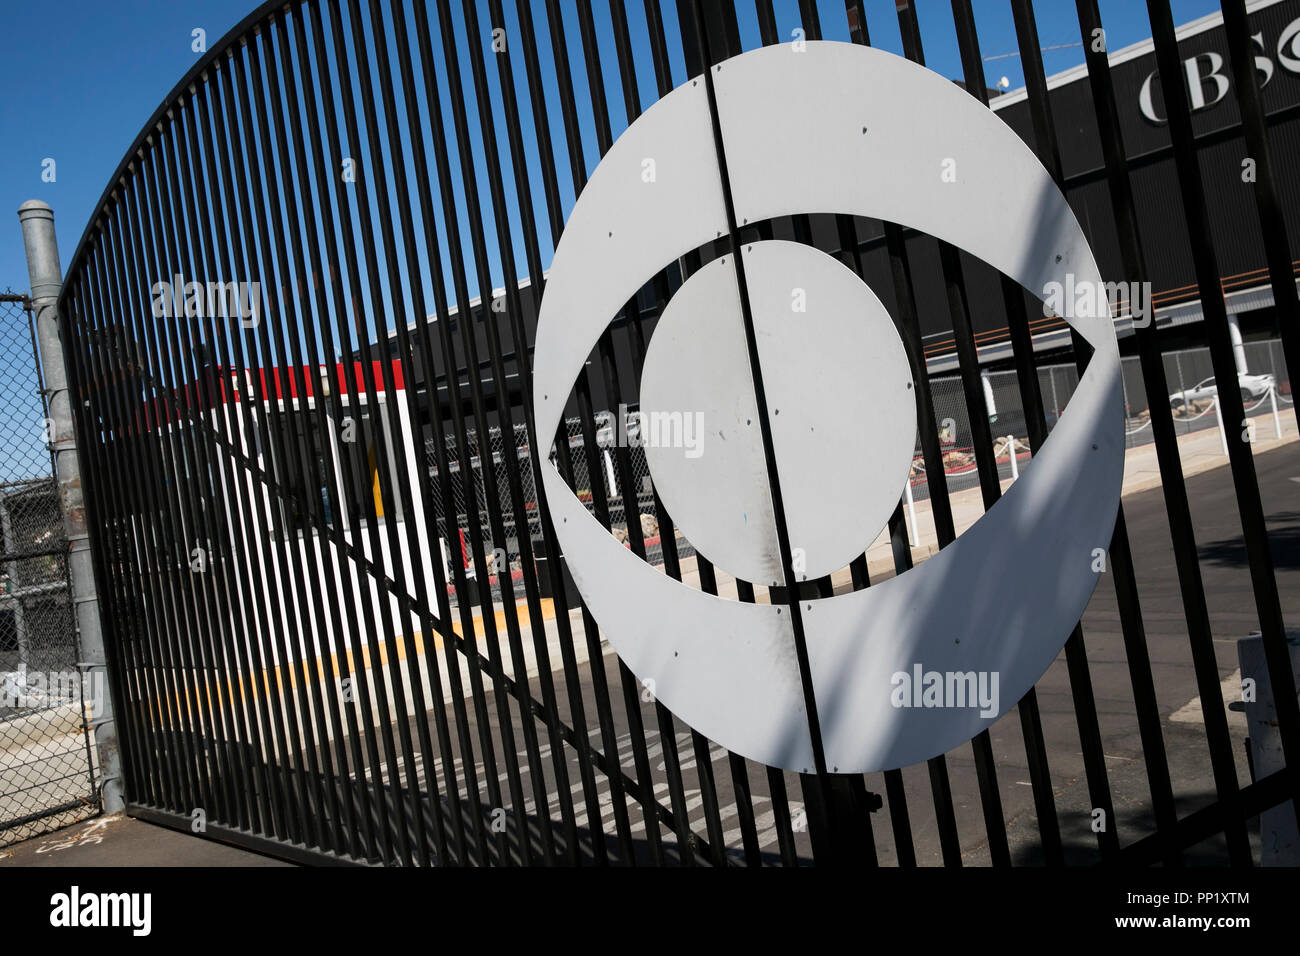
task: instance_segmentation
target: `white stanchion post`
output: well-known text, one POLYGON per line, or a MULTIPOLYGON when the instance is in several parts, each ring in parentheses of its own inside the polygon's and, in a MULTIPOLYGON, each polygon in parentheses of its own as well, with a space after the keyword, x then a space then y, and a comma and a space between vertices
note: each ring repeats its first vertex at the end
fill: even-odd
POLYGON ((617 478, 611 456, 607 448, 603 452, 603 456, 606 469, 608 485, 608 493, 611 497, 619 493, 617 478))
POLYGON ((1214 400, 1214 406, 1218 428, 1221 440, 1221 444, 1222 452, 1225 457, 1229 455, 1226 433, 1221 411, 1219 399, 1216 393, 1214 400))
POLYGON ((1013 481, 1018 479, 1019 475, 1018 465, 1015 448, 1015 438, 1012 434, 1007 437, 1007 447, 1010 459, 1011 472, 1013 481))
POLYGON ((1272 415, 1275 432, 1275 436, 1279 441, 1282 437, 1280 421, 1277 404, 1276 384, 1270 387, 1269 394, 1271 405, 1272 415))
POLYGON ((911 484, 910 474, 905 484, 905 496, 907 508, 909 542, 911 547, 917 547, 916 521, 914 503, 911 484))

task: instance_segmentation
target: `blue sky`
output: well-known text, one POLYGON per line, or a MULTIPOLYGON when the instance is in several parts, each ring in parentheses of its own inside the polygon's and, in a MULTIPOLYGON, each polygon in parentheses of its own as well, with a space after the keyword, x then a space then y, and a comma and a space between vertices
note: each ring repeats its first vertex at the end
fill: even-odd
MULTIPOLYGON (((25 289, 27 278, 15 210, 26 199, 39 198, 54 206, 65 267, 108 177, 157 105, 199 56, 191 50, 192 30, 203 27, 210 47, 256 6, 250 0, 49 0, 40 4, 6 3, 0 11, 0 34, 7 39, 0 60, 0 126, 8 140, 0 154, 0 208, 12 217, 0 232, 0 288, 25 289), (42 181, 44 160, 54 159, 56 181, 42 181)), ((959 76, 960 68, 947 0, 919 0, 918 9, 929 67, 949 77, 959 76)), ((987 59, 1017 49, 1007 0, 974 0, 982 52, 987 59)), ((1150 35, 1143 5, 1135 0, 1101 0, 1102 12, 1113 50, 1150 35)), ((1073 3, 1067 0, 1037 0, 1035 7, 1043 46, 1079 43, 1073 3)), ((897 52, 900 47, 893 0, 867 0, 868 24, 874 44, 897 52)), ((841 0, 822 0, 819 6, 826 38, 846 38, 841 0)), ((1022 85, 1018 56, 987 61, 989 83, 1007 75, 1012 88, 1022 85)), ((1214 0, 1174 0, 1175 21, 1181 23, 1217 9, 1214 0)), ((1079 46, 1044 52, 1049 74, 1081 62, 1079 46)), ((757 27, 750 2, 740 1, 742 37, 747 47, 757 43, 757 27)), ((795 0, 776 0, 779 22, 784 35, 799 24, 795 0)), ((616 136, 621 127, 621 103, 616 85, 609 90, 616 136)), ((634 36, 643 17, 639 0, 628 2, 634 36)), ((643 102, 651 102, 653 76, 642 75, 643 102)), ((594 0, 598 25, 609 21, 605 2, 594 0)), ((588 169, 596 162, 594 136, 587 136, 588 169)), ((580 69, 574 71, 580 99, 585 92, 580 69)), ((683 78, 680 57, 674 64, 674 80, 683 78)), ((673 2, 663 4, 672 31, 673 2)), ((506 0, 507 16, 513 17, 513 0, 506 0)), ((578 37, 570 38, 571 51, 577 53, 578 37)), ((612 41, 604 56, 613 59, 612 41)))

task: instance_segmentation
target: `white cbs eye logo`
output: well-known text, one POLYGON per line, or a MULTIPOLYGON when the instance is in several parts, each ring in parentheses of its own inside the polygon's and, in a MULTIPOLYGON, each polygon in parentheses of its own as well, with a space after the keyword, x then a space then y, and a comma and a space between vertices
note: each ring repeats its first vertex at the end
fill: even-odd
MULTIPOLYGON (((656 488, 682 531, 701 553, 735 576, 761 584, 784 583, 743 324, 739 275, 745 279, 790 541, 801 550, 800 574, 812 578, 841 568, 871 543, 899 501, 911 462, 917 420, 906 354, 886 310, 856 275, 822 252, 790 242, 746 244, 704 266, 683 284, 664 310, 646 354, 641 397, 642 424, 654 412, 702 413, 703 452, 651 444, 646 450, 656 488)), ((979 733, 1029 691, 1062 647, 1097 584, 1090 555, 1110 542, 1122 478, 1123 438, 1118 349, 1103 297, 1067 320, 1095 351, 1066 411, 1032 464, 995 506, 948 548, 906 573, 866 589, 800 604, 825 764, 843 773, 898 768, 944 753, 979 733), (893 678, 918 671, 969 678, 994 675, 995 706, 896 706, 893 678)), ((1040 296, 1054 284, 1101 282, 1094 258, 1067 202, 1025 144, 989 110, 941 76, 888 53, 844 43, 812 42, 797 56, 784 46, 760 49, 726 61, 711 74, 736 223, 745 224, 801 213, 841 213, 889 221, 930 234, 980 258, 1040 296)), ((562 551, 588 605, 629 668, 655 683, 655 696, 694 728, 745 757, 795 772, 814 767, 813 748, 788 608, 736 602, 687 587, 642 562, 601 526, 549 465, 542 472, 562 551)), ((707 88, 702 78, 671 92, 633 123, 602 160, 572 212, 554 259, 538 323, 534 388, 537 428, 549 446, 576 378, 611 317, 663 267, 729 231, 707 88), (640 176, 646 156, 656 158, 653 184, 640 176)))

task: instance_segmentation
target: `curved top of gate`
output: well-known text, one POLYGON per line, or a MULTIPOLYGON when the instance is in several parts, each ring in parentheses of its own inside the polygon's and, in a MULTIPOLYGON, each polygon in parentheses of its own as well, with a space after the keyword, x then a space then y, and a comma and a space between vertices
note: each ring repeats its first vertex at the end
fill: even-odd
MULTIPOLYGON (((94 206, 94 211, 85 228, 70 260, 64 283, 65 291, 71 284, 67 280, 79 269, 89 244, 98 230, 104 213, 134 162, 146 147, 154 131, 158 130, 176 106, 180 105, 186 93, 236 45, 246 43, 249 36, 256 36, 264 23, 272 22, 276 11, 286 9, 291 5, 283 0, 266 0, 225 34, 216 45, 208 49, 174 86, 140 130, 109 179, 107 184, 94 206)), ((291 0, 298 4, 302 0, 291 0)))

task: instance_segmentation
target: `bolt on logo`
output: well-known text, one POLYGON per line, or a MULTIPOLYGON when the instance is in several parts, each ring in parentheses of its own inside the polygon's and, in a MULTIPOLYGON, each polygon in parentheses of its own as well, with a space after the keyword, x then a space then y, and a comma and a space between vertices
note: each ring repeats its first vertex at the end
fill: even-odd
POLYGON ((703 454, 704 416, 702 411, 689 412, 656 410, 643 412, 629 411, 626 404, 619 403, 617 417, 607 409, 594 414, 597 425, 597 443, 600 448, 621 447, 640 448, 644 447, 684 449, 685 458, 697 459, 703 454))
POLYGON ((986 718, 995 717, 999 712, 999 676, 997 672, 954 672, 924 671, 922 663, 915 663, 911 672, 896 671, 891 678, 891 704, 897 708, 979 708, 980 716, 986 718))
POLYGON ((57 893, 51 896, 50 926, 66 928, 91 927, 131 927, 134 937, 148 936, 151 931, 152 894, 147 892, 121 893, 82 893, 78 885, 73 885, 68 893, 57 893))
MULTIPOLYGON (((822 759, 840 772, 875 772, 917 764, 972 738, 1001 712, 1001 684, 1013 703, 1033 686, 1066 641, 1099 581, 1087 565, 1061 559, 1114 524, 1123 476, 1123 387, 1114 325, 1095 258, 1067 200, 1021 139, 979 101, 917 64, 868 46, 803 39, 798 57, 776 46, 746 51, 679 87, 637 118, 604 155, 564 224, 538 314, 533 376, 534 434, 544 441, 558 434, 584 366, 645 278, 728 235, 727 246, 673 289, 649 337, 640 369, 638 433, 654 489, 681 532, 713 566, 741 580, 791 589, 791 576, 822 577, 850 565, 890 522, 909 484, 918 420, 912 362, 889 310, 860 271, 810 246, 775 238, 736 242, 736 228, 804 211, 881 219, 940 238, 1036 293, 1055 282, 1065 321, 1094 351, 1058 427, 1017 492, 983 516, 939 561, 922 563, 876 586, 791 602, 749 603, 710 593, 655 570, 588 509, 589 485, 551 461, 540 467, 560 551, 599 626, 632 672, 657 674, 653 696, 699 732, 747 758, 798 773, 822 759), (1031 569, 1036 585, 989 594, 987 569, 1004 565, 1031 569), (701 438, 700 417, 707 419, 709 454, 697 457, 652 446, 701 438), (806 106, 850 94, 872 108, 833 115, 806 106), (1021 178, 1017 191, 986 188, 1011 162, 1021 178), (696 415, 646 420, 647 413, 675 409, 700 410, 696 415), (918 109, 941 135, 914 136, 918 109), (883 87, 907 92, 906 105, 871 95, 883 87), (961 616, 943 615, 956 594, 969 605, 961 616), (727 154, 764 158, 723 170, 727 154), (798 628, 808 654, 788 653, 798 628), (946 173, 941 202, 934 193, 939 172, 946 173)), ((621 420, 608 439, 624 445, 621 420)))

